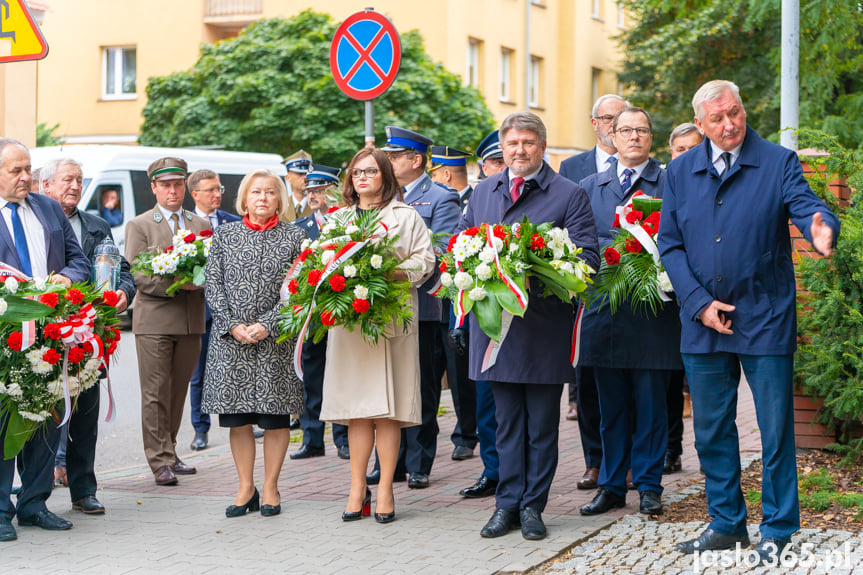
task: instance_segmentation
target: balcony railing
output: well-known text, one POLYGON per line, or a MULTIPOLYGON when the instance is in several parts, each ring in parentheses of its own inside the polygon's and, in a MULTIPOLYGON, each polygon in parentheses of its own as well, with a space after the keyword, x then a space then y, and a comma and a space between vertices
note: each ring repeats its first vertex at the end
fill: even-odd
POLYGON ((262 14, 262 0, 207 0, 205 7, 205 12, 204 17, 207 19, 212 18, 221 19, 225 18, 259 16, 262 14))

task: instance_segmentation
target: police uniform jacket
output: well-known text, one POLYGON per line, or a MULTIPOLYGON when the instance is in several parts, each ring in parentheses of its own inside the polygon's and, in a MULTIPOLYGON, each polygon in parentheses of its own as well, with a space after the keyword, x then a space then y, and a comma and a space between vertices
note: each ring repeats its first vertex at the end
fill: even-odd
MULTIPOLYGON (((529 290, 529 304, 524 317, 514 317, 508 335, 500 349, 496 363, 484 373, 481 369, 483 356, 490 340, 471 316, 469 374, 471 379, 530 384, 561 384, 575 380, 570 355, 574 315, 573 304, 563 302, 555 296, 543 297, 541 287, 532 278, 529 290)), ((512 224, 518 222, 526 215, 533 224, 552 222, 554 226, 566 228, 572 241, 583 250, 582 259, 596 270, 599 260, 596 229, 588 197, 580 186, 560 176, 544 163, 536 178, 525 183, 521 194, 514 205, 510 196, 509 169, 481 181, 474 190, 469 205, 458 226, 459 231, 486 223, 494 224, 499 223, 512 224)))
POLYGON ((762 139, 754 130, 748 127, 739 157, 725 177, 720 177, 712 163, 709 140, 671 162, 666 175, 659 238, 660 253, 681 304, 682 341, 681 352, 692 354, 726 352, 756 355, 784 355, 796 350, 796 293, 788 219, 792 221, 809 241, 812 215, 821 211, 825 223, 834 230, 834 243, 839 235, 839 223, 823 201, 816 197, 803 176, 800 160, 794 152, 762 139), (725 316, 732 321, 733 334, 721 334, 699 323, 698 316, 714 299, 737 307, 725 316))
MULTIPOLYGON (((608 302, 597 297, 584 312, 579 365, 609 368, 650 369, 683 369, 680 353, 680 330, 679 309, 675 301, 667 302, 655 318, 651 312, 640 309, 637 313, 628 301, 619 306, 616 313, 612 314, 608 302)), ((656 160, 651 158, 640 176, 625 194, 621 187, 616 165, 603 172, 588 177, 581 182, 590 199, 598 232, 600 255, 613 240, 616 234, 612 229, 616 206, 622 206, 638 190, 651 197, 661 197, 665 173, 656 160)))

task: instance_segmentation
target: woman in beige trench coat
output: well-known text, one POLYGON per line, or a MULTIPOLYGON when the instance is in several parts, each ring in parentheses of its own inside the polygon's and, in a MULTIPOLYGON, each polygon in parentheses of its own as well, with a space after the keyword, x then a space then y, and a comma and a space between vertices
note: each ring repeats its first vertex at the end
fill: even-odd
MULTIPOLYGON (((406 333, 400 325, 392 325, 390 337, 373 346, 366 343, 358 330, 351 332, 339 327, 330 330, 320 420, 346 424, 348 428, 351 470, 351 491, 343 520, 352 521, 370 513, 370 493, 365 480, 369 458, 376 443, 381 472, 375 516, 376 522, 385 523, 395 519, 392 481, 400 442, 400 428, 421 423, 417 327, 413 322, 406 333)), ((399 236, 393 247, 402 262, 394 280, 407 279, 411 282, 411 304, 414 318, 417 314, 417 288, 433 272, 435 257, 428 229, 417 212, 400 201, 401 192, 386 153, 375 149, 364 149, 356 154, 348 167, 343 197, 349 211, 381 209, 381 218, 390 236, 399 236)))

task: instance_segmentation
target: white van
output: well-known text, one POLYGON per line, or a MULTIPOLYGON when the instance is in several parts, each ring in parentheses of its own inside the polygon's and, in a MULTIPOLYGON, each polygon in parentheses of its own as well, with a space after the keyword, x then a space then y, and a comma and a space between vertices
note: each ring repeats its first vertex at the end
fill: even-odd
MULTIPOLYGON (((114 238, 122 253, 125 239, 125 222, 150 209, 156 204, 147 174, 147 167, 158 158, 169 156, 181 158, 188 163, 189 174, 200 169, 209 169, 218 173, 222 184, 225 188, 221 209, 235 214, 235 201, 239 184, 244 175, 257 169, 267 169, 283 177, 286 172, 279 155, 271 154, 221 151, 191 148, 170 148, 112 145, 67 145, 31 149, 31 164, 34 171, 53 158, 70 157, 83 164, 83 188, 79 209, 99 216, 102 195, 112 189, 119 192, 123 223, 112 228, 114 238)), ((191 194, 187 192, 183 206, 193 211, 194 203, 191 194)))

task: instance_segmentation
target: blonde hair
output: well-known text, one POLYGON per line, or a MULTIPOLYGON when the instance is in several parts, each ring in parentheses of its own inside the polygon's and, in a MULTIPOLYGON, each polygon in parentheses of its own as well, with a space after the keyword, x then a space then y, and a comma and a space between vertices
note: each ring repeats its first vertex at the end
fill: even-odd
POLYGON ((281 177, 267 169, 258 169, 245 175, 239 186, 235 205, 236 211, 240 216, 244 216, 248 213, 247 202, 247 198, 251 183, 254 179, 259 177, 270 178, 276 182, 276 186, 278 190, 278 205, 276 213, 280 220, 286 221, 288 213, 288 200, 286 187, 281 177))

